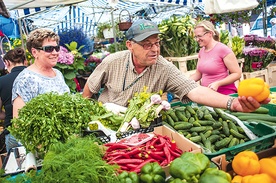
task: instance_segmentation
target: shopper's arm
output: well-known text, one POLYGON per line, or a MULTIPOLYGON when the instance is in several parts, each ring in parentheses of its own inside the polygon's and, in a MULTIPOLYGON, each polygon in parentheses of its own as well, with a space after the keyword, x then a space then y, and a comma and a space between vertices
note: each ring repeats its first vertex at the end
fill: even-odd
POLYGON ((14 99, 13 104, 13 117, 18 118, 18 116, 19 110, 25 106, 25 102, 23 100, 19 95, 18 97, 14 99))
MULTIPOLYGON (((193 101, 197 103, 202 104, 208 106, 219 108, 225 108, 227 107, 227 103, 229 99, 231 96, 221 94, 212 90, 209 88, 201 86, 198 86, 189 92, 187 96, 193 101)), ((243 112, 250 112, 254 111, 258 108, 260 107, 260 103, 255 100, 251 97, 239 97, 234 99, 231 105, 231 110, 243 112)), ((261 103, 263 104, 267 104, 270 100, 271 99, 266 99, 266 100, 261 103)))
POLYGON ((83 96, 85 98, 91 98, 93 94, 89 89, 88 84, 89 83, 86 83, 83 89, 82 97, 83 96))

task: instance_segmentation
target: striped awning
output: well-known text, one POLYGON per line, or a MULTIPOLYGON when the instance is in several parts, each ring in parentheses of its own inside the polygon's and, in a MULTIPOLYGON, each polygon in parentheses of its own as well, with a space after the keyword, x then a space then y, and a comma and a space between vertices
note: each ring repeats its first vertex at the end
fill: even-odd
MULTIPOLYGON (((164 16, 164 15, 168 16, 170 11, 172 14, 176 9, 185 12, 180 8, 193 8, 198 5, 202 4, 202 0, 119 0, 117 5, 113 8, 109 5, 108 0, 88 0, 83 2, 71 5, 71 6, 62 5, 37 7, 35 8, 27 8, 27 4, 25 8, 16 10, 17 17, 21 18, 25 17, 29 19, 33 22, 31 29, 39 27, 46 27, 55 30, 63 29, 72 27, 76 26, 80 26, 84 29, 87 34, 92 35, 95 33, 95 28, 98 23, 112 21, 111 11, 113 14, 113 20, 118 21, 120 14, 121 10, 126 10, 131 14, 129 15, 134 15, 134 19, 143 18, 143 17, 152 19, 154 21, 159 22, 164 16)), ((125 13, 122 15, 127 18, 125 13)), ((13 0, 11 0, 4 0, 9 2, 13 0)), ((33 1, 39 1, 37 0, 30 0, 33 1)))

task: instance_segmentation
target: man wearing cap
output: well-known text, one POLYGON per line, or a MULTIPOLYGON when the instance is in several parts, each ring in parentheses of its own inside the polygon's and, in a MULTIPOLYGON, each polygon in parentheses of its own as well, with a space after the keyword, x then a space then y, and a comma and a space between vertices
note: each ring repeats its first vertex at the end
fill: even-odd
MULTIPOLYGON (((148 87, 148 92, 158 92, 161 90, 164 92, 171 92, 177 95, 182 102, 185 103, 192 101, 209 106, 221 108, 227 108, 231 110, 250 112, 260 107, 260 104, 251 97, 247 98, 243 97, 233 99, 229 96, 220 94, 206 87, 199 86, 196 82, 188 78, 172 63, 168 61, 160 55, 160 40, 159 36, 160 32, 157 25, 153 22, 148 20, 140 19, 135 21, 126 33, 127 42, 126 43, 128 50, 117 52, 109 55, 100 63, 89 77, 84 87, 83 96, 89 98, 98 93, 103 86, 104 88, 98 99, 103 103, 114 103, 123 106, 127 106, 129 100, 133 97, 135 93, 143 91, 144 86, 148 87)), ((269 99, 263 102, 268 103, 269 99)))
POLYGON ((272 25, 271 30, 271 36, 275 38, 276 36, 276 18, 272 18, 270 21, 271 25, 272 25))

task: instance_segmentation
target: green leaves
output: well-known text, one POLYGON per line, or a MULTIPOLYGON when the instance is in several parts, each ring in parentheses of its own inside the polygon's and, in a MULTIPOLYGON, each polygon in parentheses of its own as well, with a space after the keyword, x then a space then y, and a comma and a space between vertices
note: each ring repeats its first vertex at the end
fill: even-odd
MULTIPOLYGON (((71 94, 67 93, 60 95, 56 93, 45 93, 47 94, 42 94, 34 98, 25 105, 19 112, 19 117, 12 120, 12 125, 9 129, 12 134, 25 146, 28 151, 35 152, 47 152, 50 145, 59 142, 64 142, 73 134, 81 134, 81 130, 88 127, 88 123, 92 120, 93 116, 100 115, 99 110, 100 107, 98 102, 94 102, 84 98, 78 93, 76 94, 71 94)), ((107 111, 102 110, 102 114, 107 111)))

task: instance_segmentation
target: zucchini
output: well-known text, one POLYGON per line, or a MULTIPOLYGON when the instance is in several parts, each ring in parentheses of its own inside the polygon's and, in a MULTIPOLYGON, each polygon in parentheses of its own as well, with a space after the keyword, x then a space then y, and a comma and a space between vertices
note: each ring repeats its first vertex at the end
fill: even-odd
POLYGON ((276 124, 276 118, 275 116, 265 115, 260 114, 258 115, 252 115, 248 114, 247 116, 241 116, 237 117, 242 121, 245 121, 251 119, 256 119, 263 120, 271 122, 275 122, 276 124))
POLYGON ((259 107, 259 108, 252 112, 250 113, 255 113, 264 114, 268 114, 269 113, 269 109, 268 109, 264 107, 259 107))

